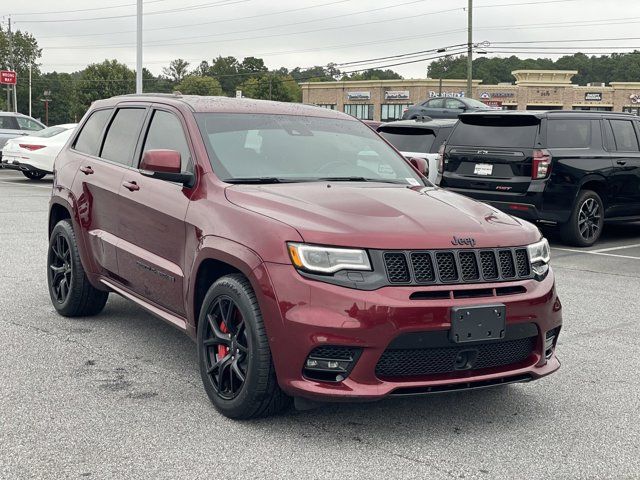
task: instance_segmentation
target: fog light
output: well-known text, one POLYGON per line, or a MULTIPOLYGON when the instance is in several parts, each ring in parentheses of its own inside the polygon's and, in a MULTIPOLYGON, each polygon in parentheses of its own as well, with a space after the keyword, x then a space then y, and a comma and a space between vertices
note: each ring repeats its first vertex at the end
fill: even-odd
POLYGON ((315 380, 331 382, 338 382, 342 381, 348 376, 356 362, 361 352, 361 349, 352 347, 332 346, 322 346, 314 349, 306 359, 303 374, 307 378, 315 380))
POLYGON ((333 361, 328 361, 327 363, 327 367, 331 369, 336 369, 340 367, 339 362, 333 361))
POLYGON ((315 367, 318 365, 318 361, 314 359, 307 359, 306 363, 307 367, 315 367))

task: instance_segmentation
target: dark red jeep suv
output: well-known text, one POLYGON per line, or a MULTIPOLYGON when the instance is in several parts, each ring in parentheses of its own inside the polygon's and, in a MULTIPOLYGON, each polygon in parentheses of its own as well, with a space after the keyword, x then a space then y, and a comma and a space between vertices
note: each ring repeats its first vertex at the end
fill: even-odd
POLYGON ((549 246, 536 227, 478 202, 433 186, 426 180, 419 161, 409 162, 367 126, 348 115, 316 107, 254 100, 172 95, 122 96, 94 103, 56 161, 49 220, 48 283, 53 306, 65 317, 99 314, 111 292, 122 295, 196 339, 204 388, 217 409, 233 419, 269 415, 287 406, 293 396, 303 406, 316 401, 360 400, 482 387, 537 379, 560 368, 554 351, 561 324, 561 308, 549 263, 549 246))

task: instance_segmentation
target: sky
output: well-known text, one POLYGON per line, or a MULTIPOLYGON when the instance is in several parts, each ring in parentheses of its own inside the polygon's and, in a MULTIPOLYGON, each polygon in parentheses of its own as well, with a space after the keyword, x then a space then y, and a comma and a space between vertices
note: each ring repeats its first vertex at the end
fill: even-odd
MULTIPOLYGON (((442 55, 459 53, 467 41, 467 0, 145 0, 143 22, 144 66, 156 75, 175 58, 187 59, 193 68, 203 60, 210 61, 219 55, 241 58, 252 56, 263 58, 268 68, 325 65, 331 62, 341 64, 341 71, 351 71, 371 67, 391 68, 407 78, 425 78, 429 60, 442 55), (371 61, 382 57, 391 57, 418 51, 425 52, 418 55, 371 61)), ((485 51, 487 56, 554 57, 577 52, 604 54, 640 49, 640 0, 473 0, 474 42, 478 44, 476 51, 485 51)), ((10 14, 14 28, 33 33, 43 51, 40 61, 42 71, 77 71, 92 63, 114 58, 135 68, 136 14, 135 0, 70 0, 13 2, 0 0, 0 18, 5 26, 10 14)))

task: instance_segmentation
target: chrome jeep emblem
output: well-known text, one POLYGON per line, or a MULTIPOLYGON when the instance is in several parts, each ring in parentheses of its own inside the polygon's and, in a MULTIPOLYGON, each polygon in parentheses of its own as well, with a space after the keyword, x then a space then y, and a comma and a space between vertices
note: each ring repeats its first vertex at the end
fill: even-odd
POLYGON ((453 236, 452 241, 451 239, 451 244, 455 246, 467 246, 474 247, 476 244, 476 240, 472 237, 467 237, 465 238, 453 236))
POLYGON ((489 153, 487 150, 478 150, 477 153, 479 155, 485 155, 489 153))

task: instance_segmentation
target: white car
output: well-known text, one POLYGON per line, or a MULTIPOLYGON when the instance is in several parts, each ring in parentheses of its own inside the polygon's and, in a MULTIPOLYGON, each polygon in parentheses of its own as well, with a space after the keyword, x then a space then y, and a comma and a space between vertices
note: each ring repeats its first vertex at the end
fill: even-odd
POLYGON ((47 174, 52 174, 55 159, 73 132, 77 124, 61 124, 63 125, 52 126, 26 136, 19 137, 8 140, 2 150, 2 168, 18 170, 31 180, 40 180, 47 174))

